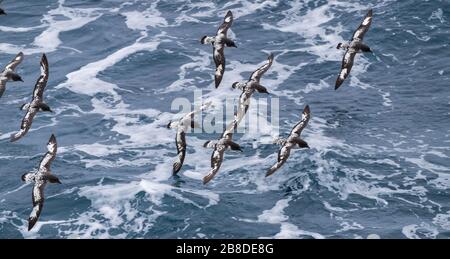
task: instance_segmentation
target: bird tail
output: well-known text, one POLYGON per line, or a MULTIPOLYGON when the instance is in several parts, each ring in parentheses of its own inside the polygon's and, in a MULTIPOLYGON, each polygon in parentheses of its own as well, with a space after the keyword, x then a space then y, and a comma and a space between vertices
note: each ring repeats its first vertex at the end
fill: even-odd
POLYGON ((51 174, 46 176, 47 180, 51 183, 55 183, 62 184, 58 177, 51 174))

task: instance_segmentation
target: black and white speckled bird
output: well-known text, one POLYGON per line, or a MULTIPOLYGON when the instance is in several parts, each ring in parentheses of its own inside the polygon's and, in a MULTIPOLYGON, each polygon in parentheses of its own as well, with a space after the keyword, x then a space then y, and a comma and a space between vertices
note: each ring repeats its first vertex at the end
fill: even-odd
POLYGON ((366 52, 372 52, 369 46, 364 43, 363 40, 365 34, 369 29, 372 22, 372 10, 369 10, 366 16, 358 28, 354 33, 351 41, 347 43, 340 43, 337 45, 337 49, 342 49, 346 50, 342 62, 341 66, 341 70, 337 78, 335 86, 335 91, 339 88, 350 73, 354 62, 354 59, 357 53, 366 52))
POLYGON ((36 114, 40 111, 53 112, 49 106, 45 103, 43 99, 43 95, 48 79, 49 75, 49 71, 48 62, 45 54, 43 54, 41 60, 40 64, 41 68, 41 74, 39 78, 36 83, 35 87, 33 91, 33 98, 31 102, 23 105, 21 107, 22 110, 27 110, 27 111, 22 121, 21 125, 21 129, 16 133, 11 135, 11 142, 16 141, 25 136, 31 127, 34 118, 36 114))
POLYGON ((41 214, 43 208, 44 200, 44 190, 48 182, 49 183, 54 183, 61 184, 59 178, 53 175, 50 168, 51 164, 56 157, 57 151, 57 146, 56 137, 52 134, 48 142, 47 147, 48 151, 47 152, 42 159, 39 164, 39 168, 35 171, 27 173, 22 176, 22 180, 28 183, 34 183, 32 194, 32 199, 33 209, 29 217, 28 222, 28 230, 30 231, 34 226, 38 220, 41 214))
POLYGON ((298 148, 296 147, 305 148, 309 148, 308 144, 300 138, 300 134, 307 125, 309 121, 311 115, 309 106, 307 104, 302 113, 302 117, 301 121, 294 126, 289 135, 287 139, 278 139, 276 143, 282 146, 281 147, 278 153, 278 158, 276 163, 270 168, 266 174, 266 177, 271 175, 277 171, 288 159, 292 148, 298 148))
POLYGON ((270 54, 267 60, 263 65, 253 72, 247 82, 237 82, 233 83, 232 88, 236 89, 237 88, 243 91, 239 98, 238 113, 237 111, 238 123, 239 123, 245 115, 249 107, 250 103, 250 99, 253 94, 255 90, 261 93, 265 93, 269 94, 266 87, 265 87, 260 84, 260 80, 263 74, 268 71, 272 64, 273 63, 274 55, 270 54))
POLYGON ((217 32, 216 36, 203 36, 201 40, 201 44, 212 44, 213 48, 213 58, 216 66, 215 79, 215 87, 217 88, 220 84, 222 80, 224 74, 225 68, 225 59, 224 50, 225 46, 228 47, 237 47, 234 41, 227 37, 227 31, 231 26, 233 22, 233 16, 231 11, 228 11, 221 26, 219 28, 217 32))
POLYGON ((23 53, 21 52, 16 55, 16 56, 11 62, 7 64, 7 65, 0 75, 0 96, 1 98, 6 88, 6 83, 9 81, 23 81, 20 75, 18 75, 15 71, 16 67, 23 61, 24 57, 23 53))
POLYGON ((168 123, 167 128, 176 128, 177 130, 176 138, 175 138, 177 149, 178 155, 178 159, 173 164, 173 175, 176 175, 180 170, 183 164, 185 158, 186 150, 186 140, 185 136, 189 128, 200 128, 200 126, 194 119, 195 114, 205 110, 211 105, 211 102, 208 102, 203 105, 197 110, 188 113, 180 119, 176 121, 172 121, 168 123))
POLYGON ((211 156, 211 169, 209 173, 203 179, 203 183, 206 184, 213 179, 218 172, 220 168, 223 161, 225 149, 226 151, 229 147, 232 150, 237 150, 242 152, 241 147, 236 143, 232 141, 233 131, 237 128, 238 122, 236 114, 233 121, 227 128, 223 133, 220 139, 216 141, 208 141, 204 143, 204 147, 209 148, 215 148, 211 156))

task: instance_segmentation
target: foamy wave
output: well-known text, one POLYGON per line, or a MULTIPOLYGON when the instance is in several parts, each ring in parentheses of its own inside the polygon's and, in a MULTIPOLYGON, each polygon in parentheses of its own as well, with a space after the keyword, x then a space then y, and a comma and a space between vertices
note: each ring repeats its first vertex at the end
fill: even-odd
POLYGON ((89 23, 90 23, 101 17, 102 13, 99 11, 104 11, 104 9, 96 8, 72 8, 64 6, 65 0, 58 0, 58 7, 49 11, 48 13, 44 15, 41 21, 42 25, 36 27, 12 29, 10 30, 17 32, 25 32, 42 27, 46 27, 46 29, 39 35, 35 38, 31 46, 18 46, 6 43, 0 43, 0 50, 10 54, 16 54, 22 50, 25 54, 30 54, 55 51, 62 43, 59 37, 60 33, 74 30, 82 27, 89 23), (66 18, 67 19, 60 19, 60 15, 66 18))
POLYGON ((280 224, 280 232, 276 234, 273 238, 287 239, 297 238, 305 236, 309 236, 318 239, 322 239, 325 237, 320 234, 312 232, 299 229, 298 227, 291 223, 286 221, 290 218, 284 214, 284 210, 289 206, 289 202, 293 199, 288 197, 287 199, 279 200, 272 209, 263 211, 263 213, 258 216, 258 222, 273 224, 280 224))

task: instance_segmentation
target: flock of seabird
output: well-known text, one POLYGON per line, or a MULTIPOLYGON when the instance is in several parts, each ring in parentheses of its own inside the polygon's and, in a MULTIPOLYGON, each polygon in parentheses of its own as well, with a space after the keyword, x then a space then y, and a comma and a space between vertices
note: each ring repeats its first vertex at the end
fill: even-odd
MULTIPOLYGON (((219 139, 215 141, 207 141, 203 146, 209 148, 214 148, 211 158, 211 168, 209 172, 203 179, 204 184, 210 182, 218 172, 223 161, 225 150, 229 149, 233 150, 242 151, 239 144, 232 141, 233 132, 247 112, 250 105, 251 96, 256 92, 269 94, 267 88, 260 83, 261 77, 269 70, 273 63, 274 55, 270 54, 266 63, 254 71, 247 82, 236 82, 232 84, 232 89, 238 89, 242 91, 238 103, 238 108, 233 121, 227 127, 219 139)), ((363 21, 354 33, 352 38, 349 42, 337 44, 337 49, 342 49, 346 51, 342 60, 341 69, 336 81, 335 90, 339 88, 350 73, 357 53, 367 52, 371 52, 370 47, 363 42, 363 37, 370 27, 372 20, 372 10, 369 10, 363 21)), ((236 47, 235 42, 227 37, 227 32, 233 22, 233 15, 231 11, 228 11, 221 26, 218 29, 216 36, 205 36, 201 38, 201 44, 211 44, 213 47, 213 57, 216 66, 215 77, 215 87, 217 88, 221 83, 225 70, 225 60, 224 51, 225 47, 236 47)), ((306 105, 303 110, 301 119, 293 128, 287 138, 283 139, 278 139, 274 142, 282 147, 278 151, 277 161, 266 173, 266 177, 271 175, 277 171, 287 160, 292 148, 309 148, 307 142, 300 138, 301 133, 308 123, 311 116, 310 105, 306 105)), ((194 127, 193 116, 195 112, 191 112, 183 117, 178 123, 169 123, 168 128, 172 128, 177 125, 176 145, 178 152, 178 158, 173 165, 173 174, 176 175, 182 167, 186 151, 186 144, 185 135, 186 131, 189 126, 194 127)), ((203 110, 208 107, 202 107, 203 110)))
MULTIPOLYGON (((241 90, 238 107, 233 120, 227 127, 218 140, 204 142, 203 147, 215 149, 211 156, 211 168, 209 172, 203 179, 204 184, 210 182, 218 172, 223 161, 225 151, 229 149, 242 152, 240 145, 232 140, 233 133, 247 112, 250 104, 251 97, 255 91, 268 94, 267 88, 260 84, 261 77, 269 70, 273 63, 274 55, 270 54, 266 62, 252 73, 248 81, 244 82, 236 82, 232 84, 232 88, 241 90)), ((34 183, 32 194, 32 200, 33 208, 28 220, 28 230, 32 229, 38 220, 44 204, 44 189, 48 183, 54 183, 61 184, 59 178, 52 174, 50 168, 52 161, 56 158, 57 148, 56 136, 52 134, 47 145, 47 152, 43 157, 37 169, 22 175, 22 180, 28 183, 34 183)), ((43 94, 46 87, 49 75, 49 69, 47 57, 43 54, 40 63, 41 73, 34 87, 31 101, 21 106, 21 110, 27 110, 18 132, 11 135, 10 142, 14 142, 25 136, 30 129, 34 118, 38 112, 52 112, 51 108, 44 101, 43 94)), ((372 51, 363 41, 363 37, 370 27, 372 20, 372 10, 369 10, 363 21, 353 35, 351 41, 337 44, 337 49, 346 50, 342 61, 341 70, 336 81, 335 90, 340 87, 351 71, 356 53, 372 51)), ((227 37, 227 32, 233 22, 233 13, 229 10, 215 36, 205 36, 201 38, 201 44, 211 44, 213 48, 213 58, 216 66, 215 75, 215 88, 219 87, 225 71, 225 58, 224 51, 225 47, 237 47, 234 41, 227 37)), ((278 151, 277 161, 266 173, 266 177, 276 172, 287 160, 292 148, 309 148, 307 142, 300 138, 301 132, 307 125, 311 116, 310 107, 305 105, 301 119, 293 128, 286 139, 278 139, 274 142, 282 147, 278 151)), ((186 156, 186 134, 190 128, 197 128, 201 127, 194 119, 195 114, 205 110, 211 106, 211 102, 207 102, 199 109, 184 115, 181 119, 169 122, 166 128, 178 130, 175 138, 178 155, 177 159, 173 164, 173 176, 180 171, 186 156)), ((11 81, 23 81, 21 77, 16 71, 17 66, 23 61, 24 55, 21 51, 4 69, 0 76, 0 99, 6 89, 6 82, 11 81)), ((0 8, 0 15, 6 15, 5 11, 0 8)))
MULTIPOLYGON (((28 183, 34 183, 32 194, 32 199, 33 209, 28 220, 28 230, 31 230, 37 221, 42 209, 44 201, 44 189, 47 183, 61 183, 58 178, 51 174, 50 165, 56 156, 57 146, 56 137, 52 134, 47 145, 48 152, 46 154, 42 159, 37 169, 23 175, 22 180, 28 183)), ((32 95, 32 100, 28 103, 23 104, 20 109, 26 111, 21 123, 20 130, 16 133, 11 135, 10 141, 13 142, 17 141, 26 135, 30 129, 34 118, 39 111, 52 112, 51 108, 43 101, 43 94, 47 84, 49 73, 48 61, 46 55, 43 54, 40 61, 41 73, 35 85, 32 95)), ((23 81, 20 75, 15 72, 16 68, 24 59, 24 55, 21 51, 5 68, 0 75, 0 98, 1 98, 6 88, 6 83, 9 81, 23 81)))

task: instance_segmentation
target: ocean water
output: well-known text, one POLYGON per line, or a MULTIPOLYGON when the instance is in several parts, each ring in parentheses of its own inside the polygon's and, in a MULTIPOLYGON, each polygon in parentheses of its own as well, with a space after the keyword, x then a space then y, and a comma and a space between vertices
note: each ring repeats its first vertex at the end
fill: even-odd
MULTIPOLYGON (((450 4, 449 0, 405 1, 378 0, 368 1, 309 0, 283 1, 235 0, 229 1, 187 1, 51 0, 33 1, 3 1, 2 6, 9 15, 0 17, 0 62, 3 67, 21 50, 27 55, 18 69, 25 83, 10 82, 0 104, 0 238, 365 238, 376 235, 382 238, 450 238, 450 71, 449 66, 450 4), (285 137, 299 118, 304 105, 310 104, 313 117, 302 135, 312 148, 308 150, 297 150, 277 173, 266 179, 265 172, 276 160, 277 146, 265 143, 260 139, 271 138, 271 125, 260 132, 239 134, 234 138, 244 149, 243 153, 227 152, 221 170, 213 181, 204 187, 200 179, 208 173, 211 150, 202 148, 204 141, 217 138, 219 133, 189 134, 186 160, 178 177, 171 177, 172 163, 176 156, 175 131, 166 128, 168 121, 177 117, 177 111, 170 108, 174 98, 185 97, 194 102, 193 91, 200 90, 219 107, 228 98, 236 98, 240 93, 231 89, 232 82, 243 80, 266 59, 269 52, 276 54, 274 64, 261 81, 279 102, 279 133, 285 137), (47 186, 45 205, 39 221, 32 231, 27 232, 27 219, 31 211, 31 185, 23 184, 19 176, 36 167, 46 150, 45 145, 52 132, 58 137, 59 151, 51 168, 64 184, 47 186), (9 143, 9 135, 19 129, 23 113, 17 108, 29 99, 39 73, 39 58, 45 52, 50 62, 50 76, 45 97, 56 114, 38 114, 27 136, 16 143, 9 143), (335 49, 338 43, 349 39, 370 7, 374 12, 373 23, 365 39, 375 53, 357 56, 350 76, 337 92, 333 89, 343 53, 335 49), (229 35, 237 41, 238 49, 226 49, 227 67, 221 86, 214 89, 214 66, 210 46, 200 45, 199 40, 203 35, 214 33, 228 10, 233 10, 235 19, 229 35)), ((253 101, 268 97, 256 93, 253 101)))

